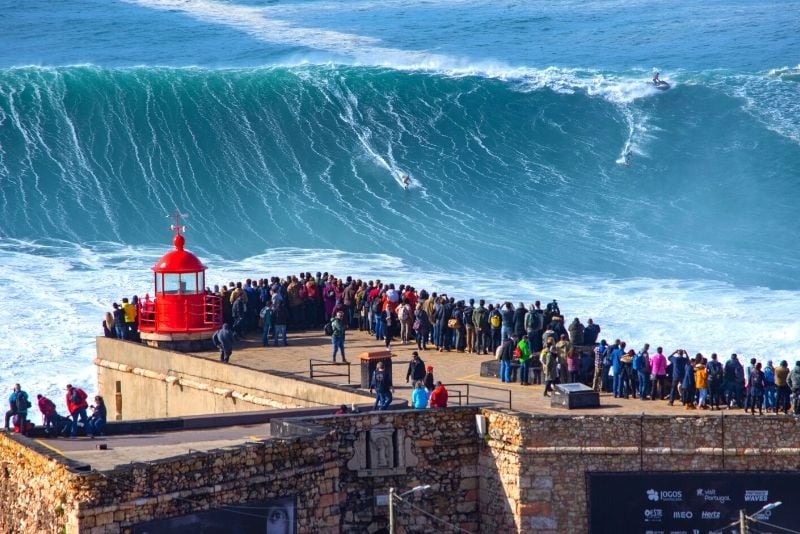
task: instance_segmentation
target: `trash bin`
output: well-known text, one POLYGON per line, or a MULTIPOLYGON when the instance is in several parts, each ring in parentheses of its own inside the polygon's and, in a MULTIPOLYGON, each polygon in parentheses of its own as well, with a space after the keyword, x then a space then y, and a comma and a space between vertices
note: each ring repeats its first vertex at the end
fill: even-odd
POLYGON ((372 351, 364 352, 359 355, 361 371, 361 388, 369 388, 372 374, 376 367, 378 362, 384 362, 385 369, 391 376, 392 368, 392 352, 385 350, 381 350, 377 351, 372 351))

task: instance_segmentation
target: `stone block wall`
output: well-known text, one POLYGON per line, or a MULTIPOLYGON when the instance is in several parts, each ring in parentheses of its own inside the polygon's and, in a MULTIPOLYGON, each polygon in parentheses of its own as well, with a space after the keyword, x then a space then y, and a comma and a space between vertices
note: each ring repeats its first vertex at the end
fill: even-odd
POLYGON ((246 502, 295 496, 298 532, 373 533, 388 520, 388 506, 377 501, 393 486, 399 494, 421 484, 432 488, 406 496, 397 506, 397 532, 448 531, 448 523, 468 531, 490 534, 511 532, 564 533, 584 532, 588 529, 586 472, 607 472, 723 470, 743 471, 756 470, 796 471, 800 469, 800 422, 790 417, 710 416, 538 416, 478 407, 460 407, 443 410, 408 410, 303 418, 297 425, 306 429, 302 436, 268 440, 146 463, 132 464, 105 472, 85 471, 27 439, 0 433, 0 532, 107 533, 130 532, 135 524, 246 502), (474 414, 487 416, 489 430, 483 439, 477 435, 474 414))
POLYGON ((31 441, 6 433, 0 433, 0 524, 0 532, 12 534, 77 532, 76 510, 85 495, 69 465, 47 454, 40 448, 31 446, 31 441))
POLYGON ((356 391, 339 388, 306 379, 250 369, 234 365, 222 365, 215 361, 190 354, 149 347, 141 344, 101 337, 96 340, 97 354, 96 363, 99 393, 106 399, 110 420, 129 420, 240 412, 291 407, 311 407, 359 404, 373 398, 356 391))
POLYGON ((673 416, 536 416, 499 411, 483 410, 488 419, 488 439, 480 454, 481 480, 481 532, 491 533, 501 529, 507 532, 570 533, 588 531, 586 472, 593 472, 749 470, 800 470, 800 424, 795 418, 734 415, 677 417, 673 416))

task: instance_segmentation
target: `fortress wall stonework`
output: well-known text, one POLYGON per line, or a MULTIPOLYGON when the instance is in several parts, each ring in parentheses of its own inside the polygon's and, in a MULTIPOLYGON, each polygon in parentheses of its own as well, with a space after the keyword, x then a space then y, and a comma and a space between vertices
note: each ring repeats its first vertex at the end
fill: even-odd
POLYGON ((407 497, 409 503, 398 503, 398 532, 440 530, 442 525, 411 508, 416 506, 442 520, 472 532, 491 534, 503 532, 574 533, 588 530, 586 472, 610 472, 721 470, 800 470, 800 433, 795 418, 704 417, 571 416, 567 415, 537 416, 474 406, 441 410, 407 410, 306 418, 302 421, 317 429, 313 435, 250 442, 242 445, 147 463, 136 463, 102 473, 79 470, 29 440, 0 435, 2 462, 0 490, 5 506, 0 509, 0 532, 129 533, 136 524, 245 502, 295 496, 298 532, 372 532, 388 514, 386 506, 375 501, 392 487, 402 491, 424 483, 433 488, 407 497), (477 435, 475 414, 486 415, 489 429, 485 437, 477 435))
POLYGON ((588 528, 586 472, 686 471, 800 471, 800 426, 795 418, 780 417, 758 418, 743 415, 678 417, 672 416, 533 416, 486 410, 489 437, 480 457, 482 493, 481 531, 488 533, 497 528, 506 528, 511 520, 515 532, 559 533, 586 532, 588 528))

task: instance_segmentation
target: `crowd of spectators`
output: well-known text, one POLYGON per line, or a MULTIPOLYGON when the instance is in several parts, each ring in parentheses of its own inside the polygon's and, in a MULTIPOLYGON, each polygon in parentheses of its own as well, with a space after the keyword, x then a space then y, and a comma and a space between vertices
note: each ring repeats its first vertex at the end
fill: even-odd
MULTIPOLYGON (((340 279, 331 273, 303 273, 282 277, 252 279, 206 289, 221 298, 223 321, 230 326, 238 339, 258 330, 263 345, 289 345, 287 333, 320 328, 332 322, 338 330, 333 336, 333 360, 338 349, 344 354, 342 327, 367 332, 390 348, 392 343, 415 344, 418 351, 434 350, 493 355, 499 362, 499 377, 502 382, 518 382, 524 385, 544 385, 544 396, 558 383, 580 382, 620 399, 665 400, 672 406, 677 399, 686 409, 747 409, 751 411, 797 412, 800 395, 800 361, 791 370, 785 360, 774 366, 772 361, 741 364, 735 353, 723 364, 716 354, 691 356, 681 348, 666 356, 660 346, 652 354, 648 343, 635 350, 619 339, 610 344, 600 339, 601 327, 590 317, 585 324, 576 316, 568 325, 555 299, 543 307, 538 300, 527 306, 522 302, 487 303, 486 299, 459 300, 444 293, 430 292, 405 284, 387 283, 378 279, 365 281, 349 276, 340 279)), ((122 305, 106 317, 108 335, 130 338, 136 330, 136 321, 125 298, 122 305)))

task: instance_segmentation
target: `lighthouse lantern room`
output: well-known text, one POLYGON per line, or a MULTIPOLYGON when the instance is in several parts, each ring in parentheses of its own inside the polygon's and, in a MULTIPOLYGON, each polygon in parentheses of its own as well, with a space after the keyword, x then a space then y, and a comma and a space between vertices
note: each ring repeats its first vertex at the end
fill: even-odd
POLYGON ((140 301, 139 318, 139 329, 143 341, 150 345, 180 350, 196 350, 208 348, 211 336, 221 326, 222 318, 220 297, 206 292, 205 275, 206 268, 195 255, 184 249, 185 241, 185 226, 180 225, 181 214, 177 211, 174 215, 176 222, 169 228, 175 232, 173 239, 174 249, 166 253, 153 267, 154 277, 154 297, 147 296, 140 301))

